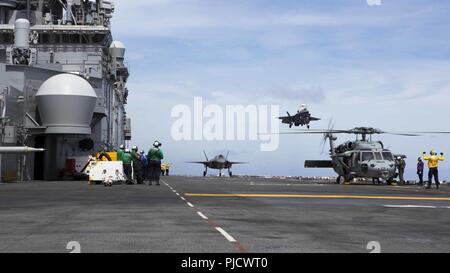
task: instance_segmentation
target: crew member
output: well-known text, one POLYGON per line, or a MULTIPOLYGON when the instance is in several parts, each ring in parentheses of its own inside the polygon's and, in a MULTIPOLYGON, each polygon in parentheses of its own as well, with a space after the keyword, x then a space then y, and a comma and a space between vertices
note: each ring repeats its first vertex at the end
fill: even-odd
POLYGON ((399 156, 397 160, 397 166, 399 175, 399 179, 402 184, 404 183, 404 174, 406 166, 406 163, 403 157, 399 156))
POLYGON ((137 184, 143 184, 143 169, 142 164, 140 159, 140 155, 138 151, 138 147, 133 145, 131 154, 132 154, 133 174, 136 179, 137 184))
POLYGON ((430 155, 426 155, 426 152, 423 153, 423 159, 427 161, 428 161, 428 166, 429 170, 428 177, 428 184, 427 189, 431 189, 432 180, 434 175, 435 185, 436 183, 436 188, 439 189, 440 184, 438 174, 438 169, 439 161, 443 161, 445 160, 443 152, 442 154, 441 152, 439 157, 436 152, 432 151, 431 150, 430 155))
POLYGON ((123 156, 125 152, 124 149, 125 151, 125 147, 124 145, 120 145, 118 150, 117 153, 117 160, 119 161, 123 161, 123 156))
POLYGON ((153 148, 150 149, 147 156, 147 159, 149 163, 149 185, 152 185, 152 181, 156 181, 156 185, 160 185, 159 180, 160 182, 161 166, 161 160, 164 159, 163 151, 161 149, 162 144, 158 141, 153 142, 153 148))
POLYGON ((148 163, 147 156, 145 154, 144 150, 141 150, 140 153, 140 158, 142 166, 143 172, 143 180, 146 180, 148 177, 148 163))
POLYGON ((419 185, 423 186, 423 181, 424 167, 424 163, 420 157, 418 158, 417 169, 417 174, 419 178, 419 185))
POLYGON ((132 155, 128 149, 125 149, 122 162, 123 162, 124 171, 126 178, 126 184, 133 184, 132 169, 133 156, 132 155))

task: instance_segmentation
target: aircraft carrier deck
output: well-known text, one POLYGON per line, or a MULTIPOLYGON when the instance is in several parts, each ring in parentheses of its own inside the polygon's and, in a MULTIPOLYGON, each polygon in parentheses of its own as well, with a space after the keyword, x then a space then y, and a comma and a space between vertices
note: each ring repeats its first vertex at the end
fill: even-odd
POLYGON ((0 184, 0 252, 70 252, 66 248, 68 242, 75 241, 80 243, 82 252, 197 252, 201 253, 280 252, 358 252, 367 253, 367 243, 374 241, 379 242, 382 252, 450 252, 450 216, 450 187, 442 185, 441 190, 425 190, 416 186, 381 186, 365 185, 301 184, 293 180, 243 178, 193 177, 173 177, 164 177, 162 186, 132 185, 116 185, 110 188, 100 186, 90 186, 85 182, 41 182, 10 184, 0 184))

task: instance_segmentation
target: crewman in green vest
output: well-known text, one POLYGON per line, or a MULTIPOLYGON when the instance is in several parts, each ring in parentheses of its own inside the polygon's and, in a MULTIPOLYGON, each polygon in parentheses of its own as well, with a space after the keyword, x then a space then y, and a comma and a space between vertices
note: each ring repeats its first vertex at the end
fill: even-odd
POLYGON ((164 158, 163 152, 161 148, 159 148, 163 145, 158 141, 155 141, 152 148, 148 151, 147 159, 149 163, 149 186, 153 185, 152 184, 152 181, 156 181, 156 185, 160 185, 161 164, 161 160, 165 159, 164 158))
POLYGON ((119 161, 123 161, 123 156, 125 152, 124 149, 125 151, 125 147, 124 145, 120 145, 118 150, 117 153, 117 160, 119 161))
POLYGON ((123 156, 122 162, 123 162, 124 171, 126 178, 126 184, 133 184, 132 169, 133 156, 132 155, 129 150, 130 149, 125 149, 123 156))

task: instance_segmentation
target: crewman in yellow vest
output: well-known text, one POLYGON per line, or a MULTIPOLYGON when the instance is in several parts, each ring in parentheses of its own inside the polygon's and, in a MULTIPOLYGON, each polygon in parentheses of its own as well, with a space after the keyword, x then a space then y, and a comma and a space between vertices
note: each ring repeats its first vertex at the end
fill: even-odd
POLYGON ((435 180, 436 188, 439 189, 440 184, 438 175, 438 171, 439 161, 443 161, 445 160, 443 152, 442 154, 441 152, 439 157, 436 152, 432 151, 431 150, 430 155, 426 155, 426 152, 423 153, 423 159, 427 161, 428 161, 428 166, 429 170, 428 177, 428 184, 427 189, 431 188, 432 181, 433 175, 435 180))

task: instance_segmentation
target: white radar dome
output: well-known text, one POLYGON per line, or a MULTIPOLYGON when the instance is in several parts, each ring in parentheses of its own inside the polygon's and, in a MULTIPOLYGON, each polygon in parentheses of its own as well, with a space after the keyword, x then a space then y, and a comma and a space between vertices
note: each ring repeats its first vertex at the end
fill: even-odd
POLYGON ((39 112, 43 125, 47 127, 46 134, 76 134, 87 135, 91 134, 91 127, 90 127, 97 99, 96 93, 90 83, 83 78, 77 75, 68 73, 54 76, 50 78, 42 84, 36 95, 39 112))

